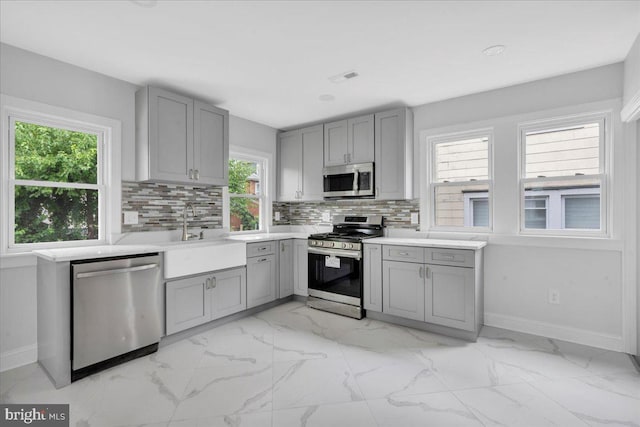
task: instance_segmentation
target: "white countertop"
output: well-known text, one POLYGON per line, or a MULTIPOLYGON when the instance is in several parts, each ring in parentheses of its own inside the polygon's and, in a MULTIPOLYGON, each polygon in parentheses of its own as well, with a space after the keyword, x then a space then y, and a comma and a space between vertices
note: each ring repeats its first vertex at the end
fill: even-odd
POLYGON ((33 251, 33 254, 45 259, 56 262, 70 261, 84 259, 92 259, 150 253, 157 252, 161 252, 163 248, 153 245, 102 245, 98 246, 93 246, 64 248, 37 250, 33 251))
POLYGON ((432 247, 454 249, 462 249, 479 250, 488 244, 484 241, 452 240, 428 239, 426 238, 403 238, 381 237, 368 239, 364 243, 370 243, 394 245, 432 247))
POLYGON ((280 233, 265 233, 251 234, 237 235, 227 236, 226 239, 233 240, 244 241, 248 243, 252 242, 271 241, 277 240, 296 239, 307 239, 310 233, 290 232, 282 232, 280 233))

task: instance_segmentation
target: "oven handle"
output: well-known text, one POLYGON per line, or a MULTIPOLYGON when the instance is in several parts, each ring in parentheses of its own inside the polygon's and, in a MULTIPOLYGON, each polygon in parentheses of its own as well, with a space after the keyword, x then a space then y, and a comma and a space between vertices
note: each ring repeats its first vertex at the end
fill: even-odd
POLYGON ((327 255, 331 256, 353 258, 360 261, 361 255, 360 251, 353 251, 334 249, 328 249, 314 248, 308 247, 308 253, 323 255, 327 255))

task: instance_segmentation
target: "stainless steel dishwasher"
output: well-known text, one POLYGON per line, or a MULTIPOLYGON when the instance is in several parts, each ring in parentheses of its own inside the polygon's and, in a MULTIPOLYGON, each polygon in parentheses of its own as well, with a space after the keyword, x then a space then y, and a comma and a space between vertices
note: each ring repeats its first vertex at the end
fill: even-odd
POLYGON ((122 362, 156 351, 164 328, 164 302, 160 264, 161 258, 158 253, 127 257, 112 258, 104 260, 86 260, 72 263, 72 314, 71 325, 72 329, 71 364, 73 381, 122 362))

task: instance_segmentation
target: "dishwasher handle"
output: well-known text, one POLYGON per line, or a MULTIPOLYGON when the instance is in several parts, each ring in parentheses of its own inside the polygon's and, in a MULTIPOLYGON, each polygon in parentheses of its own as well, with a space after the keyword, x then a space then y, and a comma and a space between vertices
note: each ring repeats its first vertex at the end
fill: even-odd
POLYGON ((125 268, 107 270, 95 271, 83 273, 78 273, 76 276, 77 279, 95 277, 109 275, 130 273, 158 268, 158 264, 154 263, 153 264, 149 264, 131 267, 125 268))

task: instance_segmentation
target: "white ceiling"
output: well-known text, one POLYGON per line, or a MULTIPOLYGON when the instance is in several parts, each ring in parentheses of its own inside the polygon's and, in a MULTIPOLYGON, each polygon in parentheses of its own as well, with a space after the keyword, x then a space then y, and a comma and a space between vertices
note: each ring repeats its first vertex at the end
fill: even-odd
POLYGON ((0 1, 0 41, 140 85, 154 84, 176 89, 204 99, 230 110, 231 114, 282 129, 390 105, 417 105, 622 61, 640 30, 640 0, 632 1, 262 1, 246 2, 149 0, 69 1, 0 1), (341 84, 330 83, 328 77, 355 69, 361 76, 341 84), (508 47, 502 55, 489 58, 481 53, 485 47, 501 43, 508 47), (335 100, 327 103, 317 99, 324 94, 334 95, 335 100))

